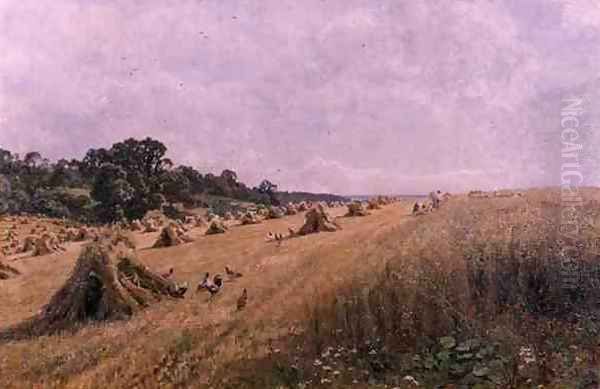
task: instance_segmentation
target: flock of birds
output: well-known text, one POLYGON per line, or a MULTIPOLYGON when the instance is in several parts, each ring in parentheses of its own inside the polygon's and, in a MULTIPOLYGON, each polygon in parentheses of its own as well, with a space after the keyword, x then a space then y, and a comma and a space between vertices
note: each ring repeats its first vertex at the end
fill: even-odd
POLYGON ((270 242, 277 242, 280 246, 284 240, 295 236, 296 232, 291 228, 288 229, 288 234, 286 235, 282 233, 272 232, 268 232, 267 236, 265 237, 265 241, 270 242))
MULTIPOLYGON (((212 278, 209 272, 206 272, 203 279, 197 286, 196 293, 205 290, 210 293, 209 302, 223 290, 225 282, 221 274, 215 274, 212 278)), ((277 242, 279 246, 286 239, 295 236, 296 232, 290 227, 287 235, 282 233, 275 232, 269 232, 265 238, 266 242, 277 242)), ((237 311, 241 310, 246 307, 248 300, 248 293, 246 288, 244 288, 242 294, 237 301, 237 311)), ((225 266, 225 273, 229 281, 231 281, 243 277, 243 274, 232 270, 229 266, 225 266)), ((171 278, 174 272, 174 268, 170 268, 167 273, 162 274, 162 278, 171 278)))
MULTIPOLYGON (((213 298, 223 290, 225 282, 223 276, 220 274, 216 274, 211 278, 210 272, 206 272, 202 281, 197 285, 196 293, 205 290, 210 293, 209 301, 212 301, 213 298)), ((237 311, 243 310, 246 306, 248 301, 248 293, 246 288, 244 288, 242 294, 237 301, 237 311)), ((243 277, 243 274, 235 271, 228 266, 225 266, 225 273, 229 281, 231 281, 243 277)), ((163 274, 162 277, 167 279, 172 277, 174 273, 174 268, 170 268, 168 272, 163 274)))

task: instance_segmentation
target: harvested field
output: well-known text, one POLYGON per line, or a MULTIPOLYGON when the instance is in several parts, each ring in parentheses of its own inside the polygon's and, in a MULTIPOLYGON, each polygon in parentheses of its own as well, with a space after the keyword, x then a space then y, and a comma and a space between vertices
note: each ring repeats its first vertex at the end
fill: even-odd
MULTIPOLYGON (((174 266, 176 282, 188 281, 194 289, 205 271, 222 272, 226 264, 243 273, 244 277, 229 285, 209 308, 204 295, 192 296, 176 303, 165 301, 141 312, 128 321, 88 327, 76 334, 5 344, 0 347, 0 370, 12 373, 0 376, 0 386, 7 388, 49 383, 64 380, 61 386, 120 387, 126 382, 137 382, 141 385, 157 386, 159 382, 172 382, 169 373, 163 377, 155 368, 162 365, 163 358, 175 358, 168 350, 184 339, 188 342, 190 370, 216 371, 202 355, 208 352, 224 364, 240 357, 245 346, 264 348, 269 337, 276 337, 288 331, 289 327, 302 319, 307 295, 297 292, 300 284, 305 291, 311 284, 312 290, 334 288, 343 269, 359 271, 381 261, 377 258, 364 261, 357 267, 353 262, 375 246, 361 243, 365 238, 374 239, 408 220, 409 204, 395 204, 376 216, 359 223, 357 219, 346 219, 341 222, 344 229, 333 234, 317 234, 286 241, 281 247, 265 244, 263 238, 269 230, 286 230, 290 227, 297 228, 303 224, 304 215, 296 215, 255 225, 233 227, 227 234, 203 236, 203 229, 195 229, 189 234, 197 240, 190 244, 161 249, 147 250, 156 240, 158 233, 133 233, 138 241, 139 260, 161 274, 174 266), (248 290, 249 300, 243 312, 235 316, 236 304, 244 288, 248 290), (79 357, 64 365, 51 367, 53 361, 75 352, 79 357), (29 354, 30 368, 13 364, 21 357, 29 354), (263 328, 253 337, 245 336, 250 328, 263 328), (32 375, 32 366, 40 372, 32 375), (41 348, 53 351, 40 353, 41 348)), ((0 329, 16 324, 34 315, 64 283, 74 265, 82 243, 67 245, 67 251, 48 260, 43 257, 21 259, 14 264, 23 275, 3 282, 3 292, 0 296, 0 329)), ((198 376, 190 371, 191 377, 199 384, 210 379, 210 374, 198 376)), ((335 216, 342 216, 344 208, 329 210, 335 216)))
MULTIPOLYGON (((594 365, 594 340, 578 332, 577 327, 592 331, 597 313, 598 290, 591 277, 580 283, 580 293, 564 297, 558 288, 556 258, 535 262, 527 258, 540 258, 539 234, 549 237, 556 220, 559 201, 558 192, 531 190, 521 196, 492 198, 475 202, 466 195, 457 195, 438 210, 418 218, 411 217, 412 202, 391 203, 366 218, 343 218, 345 208, 327 209, 343 228, 333 233, 309 234, 274 245, 264 243, 267 232, 297 229, 304 223, 304 214, 266 221, 261 224, 231 227, 228 233, 206 236, 201 228, 191 229, 193 244, 149 250, 159 233, 137 234, 140 261, 161 274, 174 267, 174 282, 189 282, 193 291, 205 272, 223 274, 226 265, 241 272, 244 277, 226 281, 224 289, 209 303, 207 293, 192 294, 177 302, 164 300, 138 313, 126 321, 84 328, 75 334, 3 344, 0 348, 0 369, 9 373, 0 377, 1 387, 41 386, 107 388, 127 386, 154 387, 165 385, 188 387, 253 388, 294 387, 315 377, 319 380, 333 379, 333 373, 315 367, 316 360, 326 364, 339 347, 344 358, 338 366, 349 371, 368 371, 368 376, 342 372, 336 379, 340 387, 357 387, 352 381, 363 382, 365 388, 378 387, 372 382, 392 384, 399 374, 411 376, 428 388, 436 383, 502 382, 501 388, 511 382, 560 382, 574 388, 594 365), (580 360, 574 368, 559 367, 546 338, 564 342, 551 345, 562 354, 580 360), (553 368, 552 377, 537 363, 513 371, 526 351, 553 368), (483 343, 490 354, 475 364, 457 348, 469 347, 481 353, 483 343), (415 354, 425 362, 430 356, 431 349, 434 366, 431 371, 414 362, 415 354), (452 372, 439 361, 444 351, 455 364, 452 372), (280 371, 281 366, 298 365, 299 371, 280 371), (26 357, 28 366, 17 362, 26 357)), ((43 257, 21 259, 13 263, 21 276, 3 281, 4 294, 0 295, 1 328, 16 324, 35 314, 65 281, 80 250, 76 243, 48 262, 43 257)), ((587 190, 585 241, 591 243, 598 227, 600 190, 587 190)), ((581 256, 586 274, 596 274, 595 256, 589 253, 581 256)))

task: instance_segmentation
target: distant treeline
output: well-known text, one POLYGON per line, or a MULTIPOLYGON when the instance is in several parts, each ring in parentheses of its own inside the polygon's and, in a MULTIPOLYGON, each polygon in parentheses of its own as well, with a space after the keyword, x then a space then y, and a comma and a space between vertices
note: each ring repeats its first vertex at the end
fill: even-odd
POLYGON ((296 192, 278 191, 276 194, 277 199, 282 203, 306 201, 316 202, 321 201, 331 202, 336 201, 343 201, 347 200, 345 197, 332 194, 320 193, 296 192))
MULTIPOLYGON (((168 148, 161 142, 150 138, 139 140, 131 138, 114 144, 109 148, 90 149, 82 160, 75 159, 52 162, 45 158, 38 152, 31 152, 22 156, 0 148, 0 213, 18 214, 23 213, 41 214, 53 217, 65 217, 91 223, 102 223, 143 217, 148 210, 159 209, 167 204, 182 203, 188 207, 208 206, 205 202, 207 195, 220 196, 248 202, 276 205, 288 201, 286 192, 280 199, 276 185, 265 179, 256 187, 251 188, 239 181, 236 173, 232 170, 223 170, 220 175, 204 174, 189 166, 175 166, 171 160, 165 157, 168 148)), ((304 200, 300 195, 293 198, 304 200)))
POLYGON ((375 194, 373 195, 352 195, 346 196, 349 200, 358 201, 365 201, 382 196, 395 197, 404 200, 421 200, 428 197, 428 195, 420 194, 375 194))

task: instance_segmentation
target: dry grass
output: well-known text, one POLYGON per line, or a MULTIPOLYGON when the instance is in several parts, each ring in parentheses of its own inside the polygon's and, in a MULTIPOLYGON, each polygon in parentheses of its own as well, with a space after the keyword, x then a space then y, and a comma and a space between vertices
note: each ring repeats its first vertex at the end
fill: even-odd
MULTIPOLYGON (((203 387, 220 379, 216 387, 221 387, 220 368, 240 360, 257 360, 268 354, 269 339, 279 339, 304 318, 306 297, 321 291, 331 290, 355 273, 371 269, 383 261, 379 254, 366 259, 364 253, 393 252, 395 247, 380 246, 378 239, 408 220, 408 205, 396 205, 375 213, 369 221, 342 220, 344 230, 333 233, 316 234, 287 241, 280 246, 266 243, 263 239, 269 231, 284 231, 301 226, 304 218, 301 214, 256 225, 232 227, 226 235, 203 236, 204 229, 195 229, 190 233, 197 240, 187 245, 161 249, 150 248, 158 234, 135 234, 139 259, 160 274, 175 267, 174 279, 179 282, 189 281, 193 291, 205 271, 222 274, 226 264, 243 273, 243 278, 226 284, 222 295, 209 304, 205 294, 191 295, 183 301, 160 303, 126 321, 86 327, 73 335, 54 336, 0 345, 0 387, 86 387, 90 388, 153 387, 164 385, 203 387), (236 313, 236 302, 245 287, 249 292, 249 303, 244 311, 236 313)), ((3 281, 0 297, 0 329, 22 321, 36 313, 63 284, 74 266, 81 244, 71 244, 62 255, 32 258, 23 258, 11 263, 23 273, 19 278, 3 281)), ((334 217, 344 209, 331 210, 334 217)))
MULTIPOLYGON (((67 387, 104 388, 135 387, 292 388, 321 386, 335 388, 409 387, 408 374, 420 382, 422 387, 446 384, 486 387, 592 387, 597 368, 597 347, 600 331, 597 321, 597 261, 594 244, 600 219, 599 191, 586 190, 587 205, 583 210, 579 263, 582 276, 577 288, 564 293, 564 271, 555 252, 562 243, 556 233, 560 200, 556 191, 528 191, 524 197, 479 199, 455 196, 436 213, 417 218, 409 216, 411 203, 392 204, 366 218, 337 218, 343 230, 286 240, 281 246, 264 242, 265 233, 302 225, 302 214, 255 225, 234 227, 226 234, 204 237, 201 229, 191 232, 196 241, 188 245, 157 250, 149 248, 158 234, 136 234, 140 259, 159 273, 173 266, 176 281, 191 281, 192 290, 204 272, 221 273, 226 264, 243 273, 244 277, 225 286, 224 293, 209 304, 204 294, 176 302, 160 303, 125 322, 88 327, 75 334, 0 345, 0 387, 67 387), (250 295, 247 309, 236 313, 236 301, 245 287, 250 295)), ((64 255, 46 258, 24 259, 14 263, 24 275, 1 284, 8 293, 0 294, 0 328, 21 321, 45 303, 48 295, 65 281, 79 248, 72 245, 64 255)), ((343 208, 329 210, 341 217, 343 208)))
POLYGON ((586 204, 580 209, 581 219, 576 252, 578 281, 574 287, 565 288, 566 272, 559 250, 567 244, 557 230, 560 223, 560 199, 558 191, 529 191, 526 197, 477 200, 461 197, 454 199, 440 211, 429 216, 404 238, 404 243, 382 272, 352 280, 328 296, 322 296, 311 305, 310 320, 302 337, 286 346, 291 352, 272 360, 274 366, 294 366, 287 375, 290 387, 302 382, 314 385, 355 387, 356 383, 410 386, 402 377, 412 376, 427 387, 448 384, 485 387, 529 387, 542 384, 546 387, 598 387, 597 345, 599 340, 600 266, 596 244, 600 211, 596 201, 600 191, 585 190, 586 204))

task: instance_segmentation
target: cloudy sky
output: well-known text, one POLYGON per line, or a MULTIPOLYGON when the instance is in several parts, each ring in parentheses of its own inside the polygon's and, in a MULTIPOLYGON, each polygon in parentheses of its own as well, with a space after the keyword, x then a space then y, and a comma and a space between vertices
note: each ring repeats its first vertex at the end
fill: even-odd
POLYGON ((560 116, 564 97, 585 96, 585 122, 591 126, 582 130, 582 165, 587 184, 600 185, 595 153, 600 147, 595 129, 600 123, 600 3, 596 0, 195 0, 0 0, 0 147, 17 152, 36 150, 51 158, 82 157, 88 148, 106 146, 128 137, 154 136, 168 144, 170 157, 178 163, 196 166, 202 171, 236 170, 241 179, 253 185, 266 176, 284 188, 352 194, 425 192, 435 187, 456 192, 477 188, 541 186, 557 184, 561 173, 560 116))

